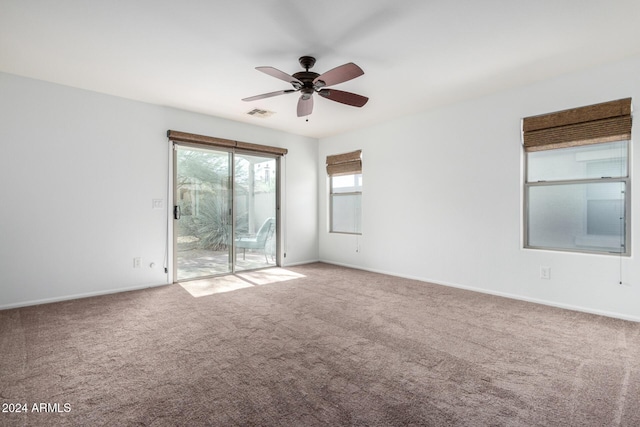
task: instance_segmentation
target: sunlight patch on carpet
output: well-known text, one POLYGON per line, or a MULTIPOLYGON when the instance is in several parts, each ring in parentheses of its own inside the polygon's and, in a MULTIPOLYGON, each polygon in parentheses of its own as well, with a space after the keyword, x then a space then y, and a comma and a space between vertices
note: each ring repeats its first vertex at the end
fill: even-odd
POLYGON ((201 297, 226 292, 232 291, 253 286, 251 284, 233 275, 228 275, 214 278, 190 281, 181 283, 179 284, 194 297, 201 297))
POLYGON ((238 274, 239 277, 255 285, 262 285, 287 281, 307 277, 303 275, 289 270, 281 268, 272 268, 268 269, 238 274))
POLYGON ((282 282, 305 277, 307 276, 281 268, 271 268, 269 269, 242 273, 235 275, 228 275, 212 278, 184 282, 178 283, 195 298, 256 286, 282 282))

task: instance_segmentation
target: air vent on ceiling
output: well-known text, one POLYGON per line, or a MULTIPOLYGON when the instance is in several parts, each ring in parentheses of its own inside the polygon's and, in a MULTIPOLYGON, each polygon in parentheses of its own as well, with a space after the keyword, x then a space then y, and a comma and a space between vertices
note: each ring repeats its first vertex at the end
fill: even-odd
POLYGON ((275 114, 275 112, 256 108, 247 112, 248 115, 251 115, 255 117, 265 118, 269 117, 274 114, 275 114))

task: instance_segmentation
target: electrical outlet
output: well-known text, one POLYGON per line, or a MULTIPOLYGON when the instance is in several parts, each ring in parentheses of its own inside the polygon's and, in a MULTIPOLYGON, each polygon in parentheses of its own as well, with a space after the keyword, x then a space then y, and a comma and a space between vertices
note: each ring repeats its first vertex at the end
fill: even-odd
POLYGON ((540 279, 549 280, 550 280, 550 278, 551 268, 546 266, 540 266, 540 279))
POLYGON ((139 257, 135 257, 133 260, 133 268, 141 268, 141 258, 139 257))

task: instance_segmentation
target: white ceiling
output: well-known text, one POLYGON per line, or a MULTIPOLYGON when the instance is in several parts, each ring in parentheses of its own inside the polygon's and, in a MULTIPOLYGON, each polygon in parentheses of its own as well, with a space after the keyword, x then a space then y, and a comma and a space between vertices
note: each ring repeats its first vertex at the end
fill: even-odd
POLYGON ((640 53, 640 0, 315 0, 0 0, 0 71, 137 100, 189 110, 318 138, 340 133, 392 118, 498 91, 640 53), (308 122, 296 116, 297 93, 246 103, 241 98, 291 87, 287 83, 253 69, 257 66, 271 66, 290 74, 300 71, 298 56, 311 55, 318 59, 313 71, 320 73, 351 61, 366 71, 364 75, 334 88, 369 96, 370 102, 362 108, 354 108, 315 96, 315 109, 308 122), (254 107, 276 112, 266 119, 245 114, 254 107))

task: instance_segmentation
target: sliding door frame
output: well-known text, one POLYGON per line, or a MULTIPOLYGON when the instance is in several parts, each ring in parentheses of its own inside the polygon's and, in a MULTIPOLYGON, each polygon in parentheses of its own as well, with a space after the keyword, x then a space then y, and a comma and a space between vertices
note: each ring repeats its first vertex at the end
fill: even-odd
MULTIPOLYGON (((237 250, 235 243, 237 225, 236 221, 237 203, 235 179, 235 155, 247 155, 273 159, 275 163, 276 182, 275 189, 275 215, 276 229, 274 234, 275 242, 275 266, 280 267, 282 263, 282 246, 281 242, 282 230, 281 207, 281 156, 264 152, 238 148, 179 141, 170 141, 170 149, 172 157, 172 192, 172 202, 169 207, 170 213, 169 218, 172 243, 172 265, 173 282, 178 283, 177 239, 174 209, 178 199, 177 194, 177 147, 185 147, 214 152, 230 153, 229 170, 229 190, 231 195, 230 212, 232 225, 231 232, 230 271, 221 273, 198 277, 193 279, 183 279, 182 281, 206 279, 236 273, 236 262, 237 250)), ((262 269, 267 267, 258 267, 254 269, 243 269, 242 272, 262 269)))

